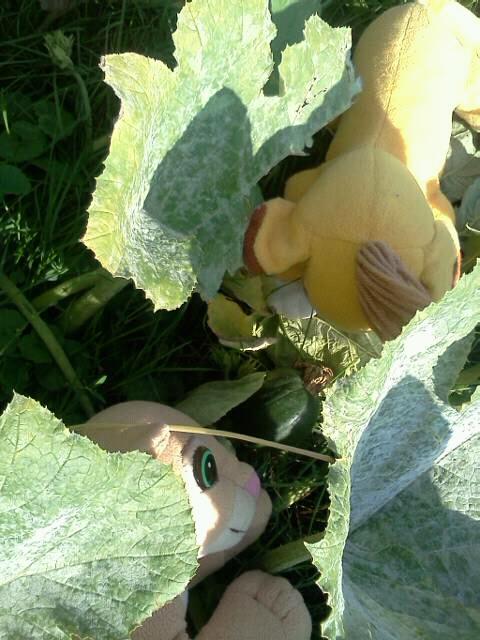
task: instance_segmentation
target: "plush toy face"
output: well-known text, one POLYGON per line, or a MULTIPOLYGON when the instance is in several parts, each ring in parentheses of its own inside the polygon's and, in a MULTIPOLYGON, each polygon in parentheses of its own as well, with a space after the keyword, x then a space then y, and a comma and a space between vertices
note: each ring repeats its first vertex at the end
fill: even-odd
POLYGON ((268 519, 270 503, 266 494, 261 488, 259 479, 252 467, 239 461, 234 454, 213 437, 170 432, 165 425, 196 426, 195 422, 183 413, 161 404, 150 402, 128 402, 111 407, 94 416, 85 426, 82 432, 108 451, 126 451, 139 450, 149 453, 164 463, 171 464, 184 480, 192 509, 200 558, 235 547, 241 543, 251 530, 268 519))
POLYGON ((255 472, 249 465, 239 462, 237 458, 213 437, 207 436, 192 436, 185 444, 182 449, 183 476, 192 508, 196 528, 197 542, 200 546, 199 557, 226 550, 240 543, 254 520, 258 500, 261 490, 259 478, 255 472))

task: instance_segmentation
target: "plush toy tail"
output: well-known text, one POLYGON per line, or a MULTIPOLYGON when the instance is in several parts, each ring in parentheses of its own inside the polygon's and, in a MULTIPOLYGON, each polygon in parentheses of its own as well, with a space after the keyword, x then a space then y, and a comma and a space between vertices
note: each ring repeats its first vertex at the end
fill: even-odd
POLYGON ((403 327, 410 321, 417 311, 423 309, 431 303, 432 299, 427 289, 414 275, 410 273, 396 253, 391 249, 387 243, 379 241, 369 241, 362 246, 357 257, 357 274, 360 302, 371 326, 384 341, 393 339, 399 335, 403 327))

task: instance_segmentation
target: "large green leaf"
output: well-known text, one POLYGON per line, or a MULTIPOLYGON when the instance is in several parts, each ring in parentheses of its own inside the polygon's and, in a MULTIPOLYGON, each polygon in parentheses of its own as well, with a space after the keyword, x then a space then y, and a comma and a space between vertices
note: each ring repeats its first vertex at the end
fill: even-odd
POLYGON ((102 640, 125 640, 132 629, 163 604, 183 591, 195 571, 197 551, 190 509, 182 482, 170 468, 142 453, 108 454, 84 437, 71 433, 47 410, 34 401, 17 395, 0 418, 0 638, 16 640, 66 640, 72 636, 102 640))
POLYGON ((316 15, 307 21, 303 41, 285 49, 279 69, 283 89, 281 96, 265 96, 262 90, 271 73, 273 65, 270 43, 275 35, 266 0, 194 0, 181 11, 174 39, 177 65, 173 72, 161 62, 132 53, 106 56, 103 65, 106 80, 123 102, 103 174, 99 177, 89 212, 89 221, 84 241, 112 274, 134 279, 153 301, 156 308, 174 308, 186 300, 196 285, 207 300, 218 291, 224 271, 234 272, 242 263, 243 237, 249 214, 257 201, 255 186, 259 179, 288 154, 299 152, 312 141, 312 134, 348 107, 358 87, 349 58, 350 37, 348 29, 332 29, 316 15))
POLYGON ((0 199, 6 194, 25 195, 31 191, 31 183, 23 172, 15 166, 4 163, 0 163, 0 199))
POLYGON ((457 202, 461 200, 466 190, 475 180, 480 174, 480 161, 479 136, 466 127, 462 122, 455 121, 453 124, 449 150, 444 168, 441 177, 441 186, 442 190, 450 201, 457 202))
POLYGON ((398 339, 386 345, 381 358, 370 362, 360 373, 335 387, 324 406, 325 433, 333 442, 340 457, 330 470, 331 513, 325 537, 322 541, 309 547, 321 572, 320 585, 329 595, 329 603, 333 610, 322 632, 330 639, 363 640, 471 640, 480 636, 480 505, 479 501, 480 479, 480 394, 460 413, 446 403, 448 392, 465 360, 471 344, 470 333, 480 319, 480 265, 472 274, 463 278, 454 290, 416 316, 398 339))
POLYGON ((175 407, 195 419, 200 425, 211 426, 232 409, 249 398, 262 387, 265 377, 265 372, 254 372, 236 380, 215 381, 203 384, 195 389, 182 401, 175 407))
POLYGON ((480 177, 478 177, 466 190, 460 206, 457 210, 457 228, 460 232, 460 237, 463 255, 462 268, 468 272, 480 256, 480 177))
POLYGON ((320 14, 321 10, 322 0, 270 0, 270 9, 272 14, 272 18, 277 30, 276 36, 271 45, 274 61, 276 66, 266 86, 266 92, 269 94, 278 93, 280 88, 279 83, 278 65, 280 62, 283 50, 289 45, 301 42, 306 21, 314 14, 320 14))
POLYGON ((372 358, 379 357, 382 350, 382 344, 379 338, 372 332, 343 332, 317 317, 312 317, 305 319, 296 319, 282 318, 283 344, 278 346, 276 362, 280 365, 285 365, 294 358, 314 361, 330 368, 336 377, 349 375, 363 366, 372 358))
POLYGON ((461 231, 470 230, 476 232, 480 232, 480 172, 478 178, 468 187, 465 193, 460 206, 457 212, 457 226, 461 231))

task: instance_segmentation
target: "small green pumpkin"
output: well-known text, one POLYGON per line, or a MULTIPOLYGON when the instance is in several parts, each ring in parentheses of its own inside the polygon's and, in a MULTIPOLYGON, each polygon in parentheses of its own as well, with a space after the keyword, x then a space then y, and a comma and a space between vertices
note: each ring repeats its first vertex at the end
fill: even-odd
POLYGON ((267 374, 262 388, 230 413, 230 417, 236 431, 246 434, 291 445, 302 445, 311 437, 312 429, 318 419, 320 404, 319 398, 307 390, 298 371, 294 369, 276 369, 267 374))

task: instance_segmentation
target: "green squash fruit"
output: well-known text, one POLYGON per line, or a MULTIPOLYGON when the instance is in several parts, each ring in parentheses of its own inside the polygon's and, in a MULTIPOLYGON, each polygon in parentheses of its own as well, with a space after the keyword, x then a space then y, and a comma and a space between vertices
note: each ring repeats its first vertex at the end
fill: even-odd
POLYGON ((291 445, 298 446, 306 443, 311 436, 312 430, 318 419, 320 404, 319 398, 307 390, 298 371, 293 369, 276 369, 267 374, 262 388, 245 401, 230 412, 230 418, 237 432, 291 445))

